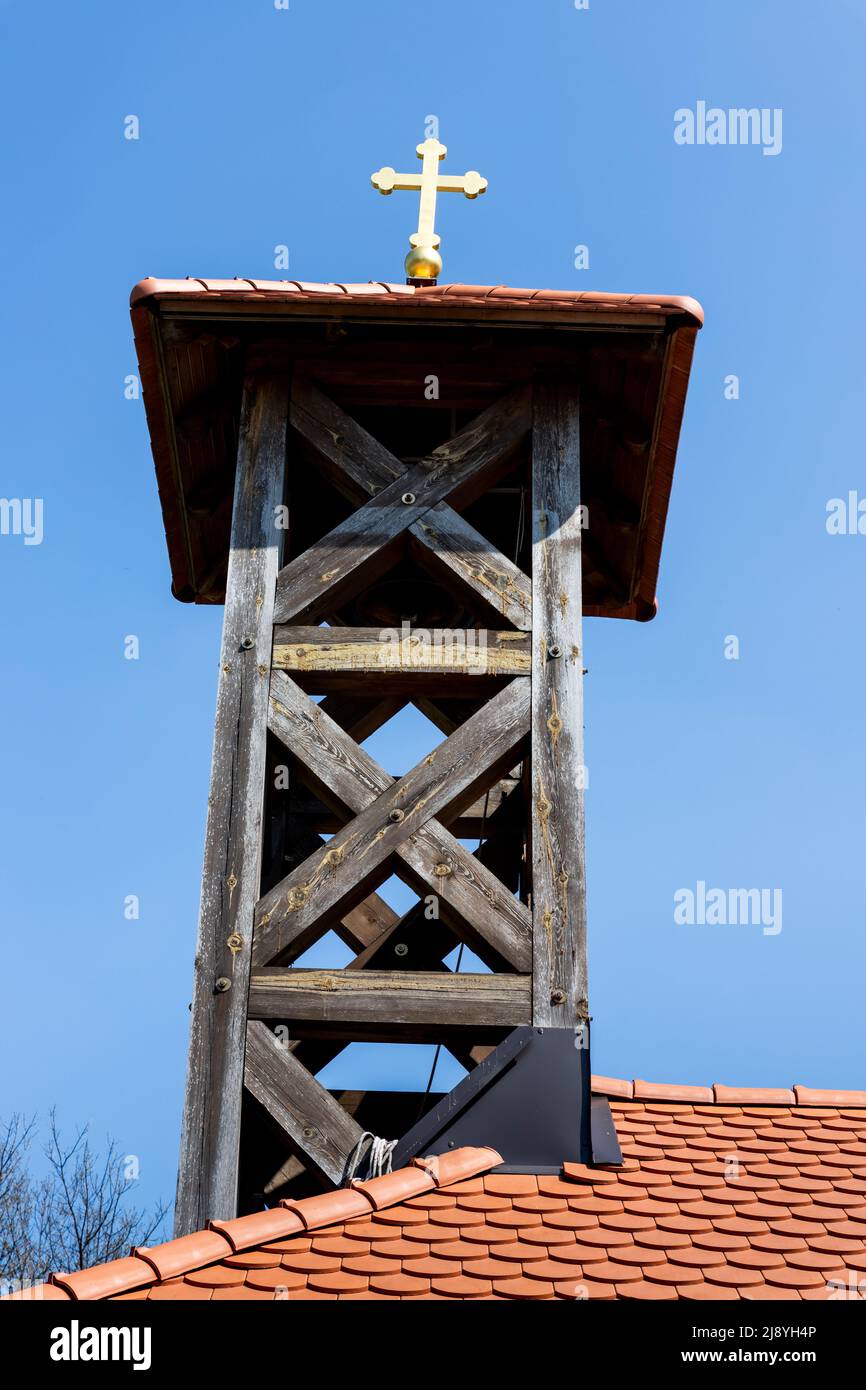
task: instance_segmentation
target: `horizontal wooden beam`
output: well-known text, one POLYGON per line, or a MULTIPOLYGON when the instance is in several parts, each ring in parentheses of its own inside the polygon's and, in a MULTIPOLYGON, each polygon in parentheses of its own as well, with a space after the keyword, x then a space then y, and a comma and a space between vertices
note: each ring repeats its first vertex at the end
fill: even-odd
POLYGON ((444 1037, 455 1030, 473 1029, 473 1038, 491 1028, 515 1027, 529 1022, 531 1007, 531 980, 528 975, 458 974, 443 972, 305 970, 278 967, 255 971, 251 979, 249 1008, 250 1018, 286 1021, 297 1036, 301 1024, 317 1025, 321 1035, 392 1039, 396 1028, 405 1039, 407 1029, 415 1029, 413 1036, 444 1037))
POLYGON ((374 677, 378 694, 409 693, 415 688, 427 694, 462 692, 465 683, 482 683, 528 675, 532 666, 529 633, 480 629, 433 629, 346 627, 279 626, 274 629, 273 667, 287 672, 303 689, 316 694, 358 690, 361 677, 374 677))
POLYGON ((362 1131, 357 1123, 277 1038, 264 1022, 256 1021, 252 1009, 247 1031, 244 1082, 247 1090, 260 1102, 286 1135, 293 1148, 300 1153, 304 1161, 335 1185, 341 1185, 344 1179, 347 1161, 361 1137, 362 1131))

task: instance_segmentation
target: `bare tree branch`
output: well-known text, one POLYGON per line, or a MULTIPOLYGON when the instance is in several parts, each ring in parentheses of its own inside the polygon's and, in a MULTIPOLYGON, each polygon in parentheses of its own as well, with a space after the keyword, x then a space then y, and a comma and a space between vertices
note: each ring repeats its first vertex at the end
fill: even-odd
POLYGON ((15 1114, 0 1131, 0 1285, 20 1287, 43 1281, 51 1271, 66 1272, 95 1265, 126 1255, 133 1245, 146 1244, 160 1232, 168 1207, 160 1202, 149 1212, 127 1203, 137 1183, 125 1175, 123 1158, 115 1141, 108 1138, 102 1159, 91 1147, 88 1126, 79 1129, 71 1143, 63 1139, 54 1110, 50 1111, 46 1149, 49 1175, 37 1179, 28 1167, 36 1121, 15 1114))

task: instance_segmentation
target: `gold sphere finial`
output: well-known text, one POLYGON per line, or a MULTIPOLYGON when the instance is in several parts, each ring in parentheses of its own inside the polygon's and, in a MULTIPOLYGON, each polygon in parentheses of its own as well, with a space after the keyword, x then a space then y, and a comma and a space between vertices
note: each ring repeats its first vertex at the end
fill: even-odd
POLYGON ((436 280, 441 273, 443 264, 442 257, 436 249, 430 246, 413 246, 407 254, 404 264, 407 277, 413 279, 436 280))

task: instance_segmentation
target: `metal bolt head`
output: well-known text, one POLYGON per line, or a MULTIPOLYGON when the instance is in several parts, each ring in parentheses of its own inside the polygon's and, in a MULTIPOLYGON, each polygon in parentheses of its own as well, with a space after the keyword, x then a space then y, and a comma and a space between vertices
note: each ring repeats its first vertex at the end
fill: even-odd
POLYGON ((411 492, 407 492, 402 495, 401 500, 404 505, 410 506, 414 504, 416 500, 415 494, 411 492))
POLYGON ((251 650, 254 646, 254 638, 247 636, 242 639, 240 646, 242 650, 251 650))
POLYGON ((231 989, 231 980, 225 976, 217 978, 214 984, 214 991, 217 993, 225 993, 231 989))
POLYGON ((551 1003, 555 1005, 563 1005, 566 1001, 566 993, 562 990, 557 989, 551 992, 551 1003))
POLYGON ((562 653, 562 647, 558 644, 552 644, 548 649, 548 655, 554 659, 561 657, 562 653))
POLYGON ((399 957, 404 957, 408 955, 409 948, 406 944, 401 942, 396 944, 394 948, 395 954, 399 957))
POLYGON ((389 813, 389 820, 394 823, 400 823, 404 818, 404 813, 402 809, 394 808, 389 813))

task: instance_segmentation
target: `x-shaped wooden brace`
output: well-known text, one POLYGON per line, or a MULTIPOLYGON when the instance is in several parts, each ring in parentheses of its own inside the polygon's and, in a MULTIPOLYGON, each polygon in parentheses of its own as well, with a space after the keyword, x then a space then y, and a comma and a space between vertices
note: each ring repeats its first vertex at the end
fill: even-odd
POLYGON ((531 389, 522 388, 490 406, 457 435, 414 466, 406 466, 355 421, 307 381, 293 383, 290 418, 292 424, 318 451, 335 486, 360 507, 347 519, 281 570, 277 581, 274 623, 312 622, 321 619, 364 584, 389 568, 406 532, 420 560, 433 565, 442 578, 471 593, 475 601, 522 631, 531 628, 531 584, 525 574, 452 509, 480 495, 507 466, 511 455, 533 424, 531 389))
POLYGON ((439 811, 455 816, 519 759, 529 735, 530 693, 526 677, 514 680, 405 776, 395 781, 283 672, 272 673, 268 727, 303 765, 312 779, 335 795, 356 816, 319 851, 314 853, 260 900, 256 908, 252 958, 254 969, 297 958, 349 906, 362 899, 393 857, 400 874, 422 891, 435 891, 450 926, 493 968, 527 972, 531 967, 531 928, 529 912, 436 818, 439 811))

